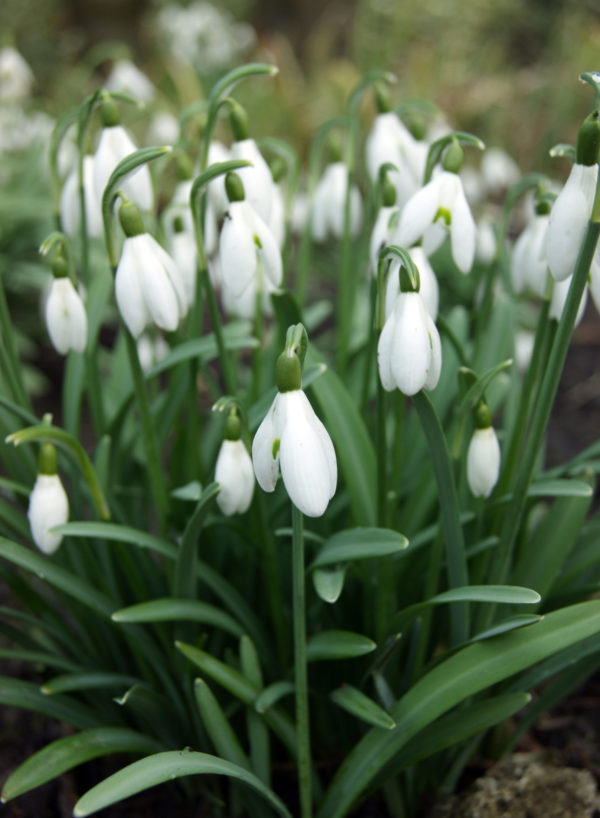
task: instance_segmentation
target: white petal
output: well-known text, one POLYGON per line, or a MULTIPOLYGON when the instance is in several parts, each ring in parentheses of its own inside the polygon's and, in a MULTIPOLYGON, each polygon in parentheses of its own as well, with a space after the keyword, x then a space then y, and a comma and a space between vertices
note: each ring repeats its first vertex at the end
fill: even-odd
POLYGON ((467 455, 467 477, 470 489, 474 496, 487 498, 491 493, 498 479, 500 467, 500 449, 495 432, 491 426, 484 429, 476 429, 470 443, 467 455))
MULTIPOLYGON (((101 205, 102 196, 110 175, 121 160, 136 150, 135 144, 125 129, 121 125, 103 129, 94 159, 94 183, 97 200, 101 205)), ((124 193, 143 210, 151 210, 153 206, 153 197, 152 186, 149 171, 147 165, 141 165, 123 180, 120 186, 124 193)))
POLYGON ((241 440, 224 440, 220 449, 215 468, 215 479, 220 485, 220 491, 217 497, 217 503, 220 509, 227 517, 237 513, 244 513, 248 508, 252 499, 255 481, 251 458, 245 446, 241 440))
POLYGON ((388 246, 392 243, 391 239, 392 231, 390 227, 390 222, 398 211, 397 207, 382 207, 379 211, 371 233, 369 250, 370 268, 371 274, 376 278, 378 268, 379 254, 383 247, 388 246))
POLYGON ((87 337, 87 319, 84 306, 71 281, 67 278, 53 279, 49 295, 46 304, 46 321, 49 335, 53 344, 59 353, 65 355, 72 349, 81 353, 85 348, 87 337))
POLYGON ((278 406, 281 395, 278 393, 255 435, 252 446, 252 461, 257 481, 264 491, 271 492, 275 489, 279 472, 280 448, 275 442, 280 439, 278 406))
POLYGON ((422 236, 425 231, 433 222, 438 210, 440 199, 440 177, 436 177, 409 199, 404 208, 397 230, 394 235, 394 242, 404 247, 410 247, 422 236))
POLYGON ((239 295, 246 289, 255 276, 257 263, 257 246, 254 240, 252 219, 248 216, 247 209, 251 206, 246 202, 231 203, 222 228, 219 244, 219 257, 223 284, 227 286, 233 295, 239 295))
POLYGON ((439 300, 439 287, 436 275, 423 248, 419 246, 410 248, 409 253, 419 271, 420 277, 420 294, 431 317, 435 321, 437 317, 439 300))
POLYGON ((190 306, 194 303, 196 292, 197 264, 197 249, 195 239, 190 233, 183 231, 172 235, 169 248, 171 256, 177 267, 180 273, 185 295, 186 304, 190 306))
POLYGON ((424 387, 431 362, 432 348, 427 322, 429 316, 419 294, 412 292, 399 294, 394 314, 394 332, 392 344, 391 371, 396 384, 403 393, 410 396, 416 394, 424 387))
POLYGON ((552 275, 559 282, 572 274, 591 212, 590 190, 594 190, 597 171, 597 165, 590 167, 575 164, 565 185, 554 203, 550 216, 546 238, 546 255, 552 275))
POLYGON ((274 287, 279 287, 282 281, 283 275, 283 266, 281 254, 278 244, 274 236, 269 227, 259 216, 255 214, 254 224, 255 234, 259 239, 261 246, 258 250, 258 255, 264 270, 269 280, 274 287))
POLYGON ((433 390, 437 385, 441 373, 442 359, 442 351, 439 333, 436 326, 429 313, 427 314, 427 327, 431 348, 431 356, 426 378, 423 388, 429 391, 433 390))
POLYGON ((150 236, 149 237, 152 241, 152 249, 157 258, 164 268, 167 274, 176 296, 179 310, 180 319, 186 315, 191 304, 186 287, 183 276, 178 266, 172 257, 163 247, 150 236))
POLYGON ((62 535, 52 534, 49 529, 67 522, 69 510, 68 499, 58 475, 50 475, 38 474, 37 478, 29 499, 28 517, 34 541, 40 550, 47 554, 54 553, 62 541, 62 535))
POLYGON ((133 237, 138 240, 137 248, 138 256, 137 261, 143 298, 152 320, 157 326, 166 331, 173 331, 178 327, 180 316, 180 307, 175 289, 163 261, 158 243, 148 233, 133 237))
POLYGON ((80 211, 78 195, 78 173, 76 167, 69 175, 64 184, 61 192, 60 201, 60 218, 62 229, 70 238, 76 237, 80 222, 80 211))
POLYGON ((286 403, 285 421, 281 436, 280 460, 282 479, 292 502, 304 514, 311 517, 318 517, 324 513, 335 490, 337 471, 334 449, 328 434, 314 412, 302 389, 280 394, 280 400, 286 403))
POLYGON ((129 330, 134 337, 138 337, 150 321, 150 316, 143 297, 140 271, 138 265, 138 255, 137 248, 139 244, 139 236, 125 239, 115 279, 115 294, 118 307, 122 317, 129 330))
MULTIPOLYGON (((394 300, 394 308, 385 323, 379 339, 377 353, 378 367, 381 381, 383 386, 386 391, 393 391, 397 386, 392 373, 392 366, 393 344, 395 325, 395 319, 394 315, 396 302, 394 300)), ((396 298, 400 296, 396 295, 396 298)))
POLYGON ((468 273, 471 269, 474 260, 476 237, 476 227, 459 178, 456 174, 452 175, 459 181, 452 207, 450 229, 453 258, 458 268, 464 273, 468 273))
POLYGON ((247 139, 233 143, 230 150, 232 159, 245 159, 251 162, 251 166, 238 169, 236 172, 240 177, 244 186, 246 201, 252 205, 264 221, 269 222, 271 214, 273 190, 274 182, 269 168, 253 139, 247 139))
MULTIPOLYGON (((561 318, 572 280, 571 276, 563 281, 555 281, 549 310, 549 316, 557 321, 561 318)), ((575 320, 575 327, 579 324, 583 316, 587 302, 588 289, 587 286, 584 290, 578 309, 575 320)))

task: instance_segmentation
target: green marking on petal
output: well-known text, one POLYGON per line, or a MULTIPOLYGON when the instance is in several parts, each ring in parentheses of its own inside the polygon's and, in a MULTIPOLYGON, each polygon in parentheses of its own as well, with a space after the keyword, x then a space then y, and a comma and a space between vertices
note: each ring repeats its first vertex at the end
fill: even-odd
POLYGON ((272 449, 272 454, 274 461, 277 457, 279 452, 280 446, 280 440, 281 439, 277 438, 273 440, 272 449))
POLYGON ((258 235, 254 234, 253 237, 254 242, 259 249, 262 249, 262 244, 258 235))
POLYGON ((440 219, 442 219, 448 227, 451 223, 451 212, 446 208, 440 207, 437 211, 433 222, 436 222, 440 219))

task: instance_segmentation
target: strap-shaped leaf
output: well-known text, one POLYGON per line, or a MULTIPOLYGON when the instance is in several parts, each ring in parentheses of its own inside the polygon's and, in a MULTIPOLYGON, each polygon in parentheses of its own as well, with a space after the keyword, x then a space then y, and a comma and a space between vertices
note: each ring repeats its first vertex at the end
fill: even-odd
POLYGON ((69 770, 94 758, 115 753, 154 753, 160 746, 156 741, 145 735, 126 728, 116 728, 98 727, 56 740, 33 755, 17 768, 5 782, 2 794, 2 801, 6 802, 45 783, 69 770))
POLYGON ((423 676, 390 710, 398 727, 384 733, 375 729, 370 730, 350 753, 330 785, 318 814, 318 818, 342 818, 382 768, 395 757, 410 739, 439 717, 468 697, 501 681, 597 632, 600 628, 600 601, 590 601, 550 613, 533 628, 525 628, 471 645, 461 650, 423 676))
POLYGON ((337 601, 343 590, 347 566, 344 565, 326 569, 320 568, 315 569, 312 574, 313 584, 316 592, 319 597, 326 602, 332 604, 337 601))
POLYGON ((47 696, 40 692, 38 684, 0 676, 0 703, 6 705, 38 712, 81 729, 98 726, 102 717, 80 702, 65 696, 47 696))
POLYGON ((393 729, 396 725, 394 719, 379 705, 367 696, 361 691, 350 685, 344 685, 331 693, 331 699, 337 704, 348 712, 371 725, 377 727, 381 727, 385 729, 393 729))
POLYGON ((162 598, 138 604, 121 609, 112 614, 112 619, 117 622, 126 623, 158 622, 171 621, 193 621, 215 626, 238 637, 242 636, 244 631, 234 618, 213 605, 195 600, 187 600, 172 598, 162 598))
POLYGON ((324 660, 335 660, 359 657, 371 652, 376 649, 376 643, 364 635, 342 630, 331 630, 318 633, 307 640, 307 661, 324 660))
POLYGON ((158 784, 185 776, 203 774, 224 775, 249 785, 266 799, 281 817, 293 818, 282 801, 252 773, 232 763, 208 754, 188 751, 170 751, 156 754, 140 760, 122 769, 88 791, 75 805, 74 814, 77 818, 90 815, 107 806, 158 784))
POLYGON ((387 556, 401 553, 408 545, 408 539, 401 534, 390 529, 376 528, 356 528, 338 532, 327 540, 310 566, 308 570, 333 564, 387 556))
POLYGON ((111 688, 123 689, 135 684, 139 684, 140 680, 124 674, 98 671, 96 672, 80 672, 64 674, 53 678, 42 685, 41 692, 46 695, 54 695, 65 692, 111 688))

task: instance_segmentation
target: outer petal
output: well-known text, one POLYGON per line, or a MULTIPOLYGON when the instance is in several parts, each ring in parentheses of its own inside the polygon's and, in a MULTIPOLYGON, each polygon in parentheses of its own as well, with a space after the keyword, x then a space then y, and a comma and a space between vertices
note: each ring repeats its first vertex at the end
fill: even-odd
POLYGON ((65 355, 72 349, 81 353, 85 348, 87 337, 87 319, 84 306, 71 281, 67 277, 53 280, 46 304, 46 322, 51 341, 59 353, 65 355))
MULTIPOLYGON (((568 294, 570 288, 572 276, 562 281, 555 281, 549 311, 550 317, 558 321, 561 317, 568 294)), ((584 290, 575 320, 575 327, 579 324, 583 316, 587 302, 588 294, 587 286, 584 290)))
POLYGON ((550 216, 546 238, 546 255, 551 272, 556 281, 562 281, 573 273, 575 263, 591 213, 591 208, 597 170, 597 166, 589 167, 575 164, 564 187, 555 201, 550 216))
MULTIPOLYGON (((135 144, 125 129, 121 125, 103 129, 94 159, 94 182, 97 200, 101 203, 103 193, 111 173, 120 161, 136 150, 135 144)), ((131 174, 122 182, 121 187, 124 193, 143 210, 151 210, 153 206, 153 191, 149 171, 147 165, 142 165, 131 174)))
POLYGON ((230 150, 232 159, 245 159, 251 162, 252 166, 239 169, 237 172, 241 179, 245 190, 246 199, 255 209, 264 221, 268 223, 271 215, 273 188, 274 182, 269 168, 253 139, 247 139, 233 143, 230 150))
POLYGON ((425 231, 434 221, 440 203, 440 186, 442 177, 438 176, 433 179, 408 200, 403 210, 397 231, 394 235, 394 242, 404 247, 410 247, 422 236, 425 231))
POLYGON ((274 453, 274 445, 276 440, 280 440, 280 431, 281 409, 279 403, 282 396, 278 393, 255 435, 252 446, 252 460, 257 481, 263 490, 271 493, 275 488, 279 472, 280 448, 274 453))
POLYGON ((219 255, 223 285, 230 289, 233 295, 240 295, 249 285, 255 276, 257 263, 257 246, 254 240, 252 219, 245 210, 251 206, 246 202, 236 202, 231 204, 222 229, 219 244, 219 255))
POLYGON ((190 306, 194 303, 196 292, 196 277, 197 249, 195 239, 190 233, 185 231, 172 234, 169 248, 171 256, 177 267, 180 273, 185 296, 186 304, 190 306))
POLYGON ((476 239, 476 227, 459 178, 455 174, 458 184, 452 205, 450 231, 452 247, 452 254, 457 267, 464 273, 468 273, 471 269, 474 259, 476 239))
POLYGON ((138 254, 138 267, 143 298, 153 322, 162 329, 173 332, 178 326, 180 317, 180 306, 176 292, 167 270, 164 265, 158 244, 148 233, 133 237, 138 240, 137 250, 138 254))
POLYGON ((156 257, 165 270, 167 274, 176 296, 178 305, 180 318, 186 315, 191 304, 186 287, 183 276, 178 266, 172 257, 153 237, 148 234, 148 243, 156 257))
POLYGON ((138 264, 138 253, 137 249, 139 236, 125 239, 115 279, 115 294, 118 307, 122 317, 129 330, 134 337, 138 337, 142 332, 151 319, 142 292, 142 285, 141 276, 138 264))
POLYGON ((470 489, 474 496, 487 498, 491 493, 498 479, 500 467, 500 449, 495 432, 492 426, 484 429, 476 429, 470 443, 467 455, 467 477, 470 489))
MULTIPOLYGON (((383 386, 386 391, 393 391, 397 386, 392 371, 392 366, 393 344, 395 328, 395 306, 391 314, 387 319, 385 323, 379 339, 377 352, 378 366, 381 381, 383 386)), ((397 295, 396 299, 401 296, 397 295)))
POLYGON ((420 294, 428 312, 434 322, 437 318, 439 299, 439 288, 437 278, 433 269, 423 248, 419 246, 411 247, 409 252, 419 271, 420 277, 420 294))
POLYGON ((442 359, 442 351, 439 333, 436 326, 429 313, 427 315, 427 327, 431 348, 431 356, 426 378, 423 388, 429 391, 433 390, 437 385, 441 373, 442 359))
POLYGON ((398 297, 394 317, 395 322, 392 349, 391 369, 395 382, 403 393, 410 396, 416 394, 424 387, 431 362, 432 346, 428 329, 428 314, 421 297, 418 293, 401 293, 398 297))
POLYGON ((258 255, 268 279, 274 287, 279 287, 283 278, 283 266, 280 248, 269 226, 256 214, 254 214, 254 224, 255 234, 259 239, 261 246, 258 250, 258 255))
POLYGON ((62 541, 62 535, 53 534, 49 531, 54 527, 66 523, 68 519, 69 508, 68 499, 63 486, 58 475, 50 475, 38 474, 37 478, 29 499, 28 517, 34 541, 40 550, 47 554, 54 553, 62 541))
POLYGON ((252 499, 255 481, 251 458, 245 446, 241 440, 224 440, 220 449, 215 468, 215 480, 220 484, 221 488, 217 498, 217 503, 224 515, 230 516, 236 513, 244 513, 248 508, 252 499))
POLYGON ((394 216, 399 210, 395 207, 382 207, 377 214, 376 220, 371 233, 369 249, 370 271, 373 276, 377 276, 379 253, 384 247, 392 243, 391 238, 392 230, 389 225, 394 216))
POLYGON ((314 412, 302 389, 280 394, 279 399, 286 404, 284 425, 281 437, 281 473, 284 484, 292 502, 304 514, 311 517, 318 517, 324 513, 335 490, 337 474, 337 467, 334 449, 328 434, 314 412))

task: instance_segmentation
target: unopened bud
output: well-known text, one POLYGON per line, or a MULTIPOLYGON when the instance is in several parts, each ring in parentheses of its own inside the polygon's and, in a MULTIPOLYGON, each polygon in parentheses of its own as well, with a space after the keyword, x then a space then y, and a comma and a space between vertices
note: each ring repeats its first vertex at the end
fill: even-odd
POLYGON ((300 361, 297 355, 292 353, 291 355, 284 351, 277 359, 275 376, 277 388, 279 392, 287 392, 297 390, 301 388, 301 366, 300 361))
POLYGON ((227 172, 225 179, 225 187, 229 202, 234 202, 243 201, 245 198, 245 192, 243 183, 239 175, 233 172, 227 172))
POLYGON ((443 170, 458 174, 462 166, 464 158, 464 153, 463 149, 457 140, 453 139, 446 151, 442 163, 443 170))

